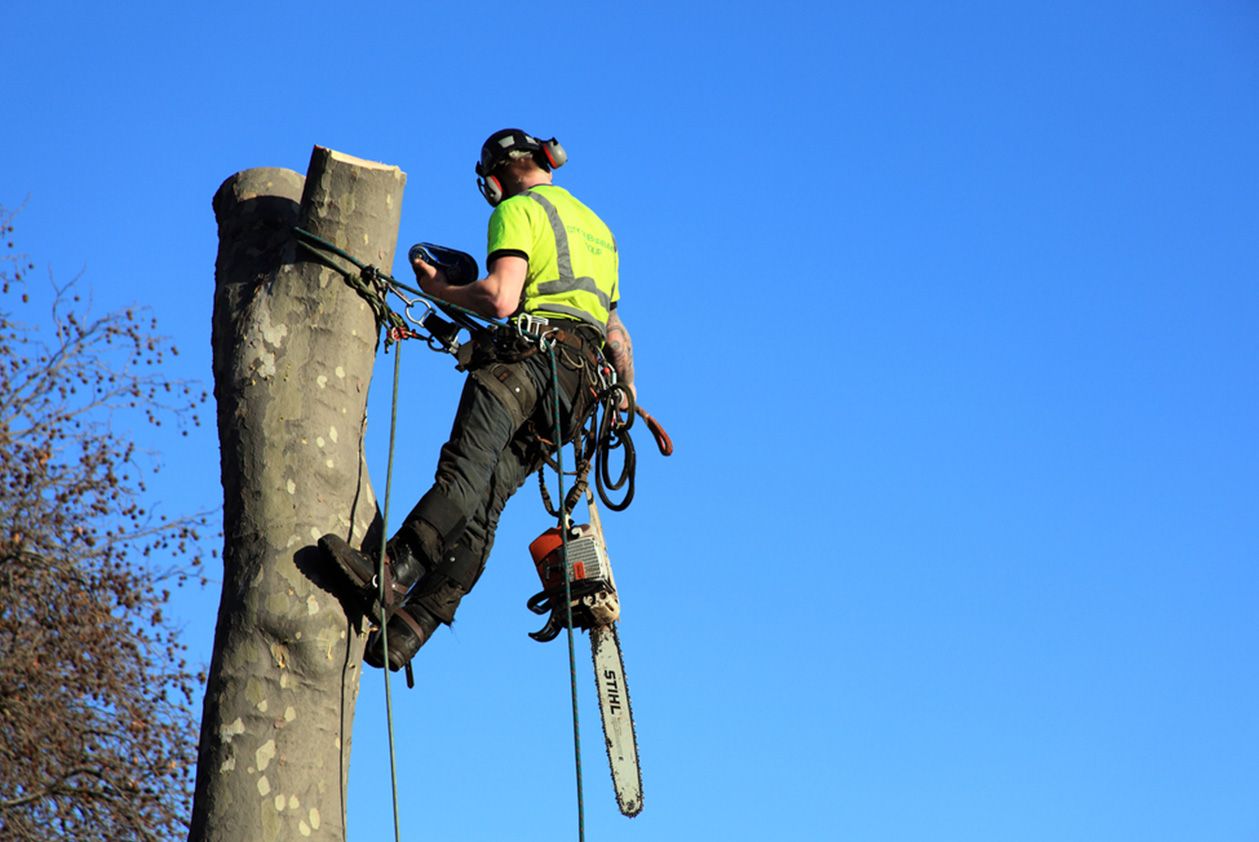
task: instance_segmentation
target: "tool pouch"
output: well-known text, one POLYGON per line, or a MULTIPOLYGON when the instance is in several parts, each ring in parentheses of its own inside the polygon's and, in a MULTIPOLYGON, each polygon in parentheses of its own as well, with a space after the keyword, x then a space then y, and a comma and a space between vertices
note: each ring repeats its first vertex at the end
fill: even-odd
POLYGON ((532 414, 537 402, 537 388, 523 365, 517 363, 496 362, 473 370, 471 376, 489 390, 508 411, 513 421, 513 429, 519 429, 532 414))

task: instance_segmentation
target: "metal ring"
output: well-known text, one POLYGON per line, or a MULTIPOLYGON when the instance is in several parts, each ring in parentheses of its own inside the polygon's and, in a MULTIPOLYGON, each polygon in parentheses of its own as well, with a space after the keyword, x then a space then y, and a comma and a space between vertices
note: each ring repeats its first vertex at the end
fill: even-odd
MULTIPOLYGON (((427 301, 418 299, 407 302, 404 313, 407 320, 418 327, 423 328, 423 321, 431 314, 435 312, 435 308, 427 301), (418 320, 411 314, 411 308, 417 303, 421 304, 425 307, 426 313, 418 320)), ((404 302, 407 299, 403 298, 404 302)))

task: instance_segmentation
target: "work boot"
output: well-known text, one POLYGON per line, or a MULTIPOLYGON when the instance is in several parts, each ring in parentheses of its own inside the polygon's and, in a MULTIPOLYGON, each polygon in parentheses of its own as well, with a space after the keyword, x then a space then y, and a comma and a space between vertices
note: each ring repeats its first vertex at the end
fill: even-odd
MULTIPOLYGON (((401 669, 411 660, 431 636, 439 624, 438 620, 416 601, 398 607, 389 620, 387 627, 389 668, 393 671, 401 669)), ((378 628, 369 635, 364 654, 364 660, 373 667, 383 668, 385 661, 384 636, 378 628)))
MULTIPOLYGON (((432 635, 439 624, 450 624, 465 592, 462 586, 448 578, 441 568, 427 574, 412 590, 405 603, 394 612, 387 625, 390 668, 395 671, 405 666, 432 635)), ((376 629, 369 638, 363 659, 379 669, 385 662, 381 632, 376 629)))
POLYGON ((401 602, 414 584, 425 572, 425 564, 411 549, 407 542, 396 536, 386 544, 384 604, 381 604, 379 584, 376 580, 378 559, 352 547, 339 535, 329 533, 320 538, 318 544, 321 550, 333 560, 354 586, 353 596, 362 606, 364 611, 379 623, 385 622, 401 602))

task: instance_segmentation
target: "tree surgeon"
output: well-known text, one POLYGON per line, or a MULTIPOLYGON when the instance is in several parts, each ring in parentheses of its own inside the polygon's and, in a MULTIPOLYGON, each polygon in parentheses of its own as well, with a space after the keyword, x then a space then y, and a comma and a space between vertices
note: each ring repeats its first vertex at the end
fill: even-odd
MULTIPOLYGON (((369 639, 364 659, 376 667, 402 668, 441 624, 450 624, 461 601, 483 572, 505 502, 542 463, 545 434, 556 428, 550 359, 513 328, 496 328, 475 335, 472 358, 449 440, 442 447, 433 486, 423 495, 386 546, 384 605, 377 600, 376 560, 334 534, 324 535, 319 544, 354 583, 354 597, 379 624, 388 623, 387 636, 377 632, 369 639)), ((603 354, 617 373, 618 381, 636 395, 631 337, 616 310, 619 296, 617 247, 608 226, 589 208, 553 181, 553 170, 565 164, 567 154, 555 139, 541 141, 519 129, 502 129, 485 140, 475 169, 479 191, 494 209, 488 224, 487 276, 463 285, 453 285, 441 269, 416 256, 411 262, 421 287, 428 295, 487 317, 525 323, 555 339, 561 430, 567 441, 594 398, 593 376, 603 354)))

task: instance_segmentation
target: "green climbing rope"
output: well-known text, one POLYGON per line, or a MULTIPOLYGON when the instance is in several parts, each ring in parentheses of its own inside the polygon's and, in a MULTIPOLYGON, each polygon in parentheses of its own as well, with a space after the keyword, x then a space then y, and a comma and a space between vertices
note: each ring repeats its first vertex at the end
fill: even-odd
MULTIPOLYGON (((576 665, 571 590, 572 570, 568 552, 568 508, 562 501, 559 514, 559 527, 561 535, 564 579, 564 593, 569 661, 578 815, 578 842, 584 842, 584 805, 576 665)), ((559 499, 565 502, 563 462, 563 441, 561 429, 558 370, 553 340, 547 349, 551 370, 555 441, 559 499)))
MULTIPOLYGON (((386 477, 386 485, 381 528, 381 537, 377 573, 379 603, 382 607, 387 604, 385 587, 386 539, 392 489, 392 475, 395 450, 398 394, 399 390, 401 344, 394 351, 394 358, 390 428, 386 477)), ((395 842, 401 842, 395 745, 392 711, 391 684, 388 666, 388 618, 383 616, 380 628, 382 650, 385 654, 384 684, 393 816, 395 842)))
POLYGON ((417 302, 404 296, 403 292, 413 295, 430 310, 437 307, 501 327, 506 324, 506 320, 488 318, 472 310, 432 296, 395 278, 371 265, 364 263, 334 244, 296 225, 293 231, 297 245, 308 253, 314 261, 340 274, 348 285, 362 296, 372 309, 378 328, 386 327, 385 342, 386 349, 396 339, 411 337, 423 337, 407 326, 411 307, 417 302), (386 296, 391 292, 406 302, 406 317, 389 307, 386 296), (352 264, 359 272, 351 272, 331 259, 329 255, 334 255, 352 264))

